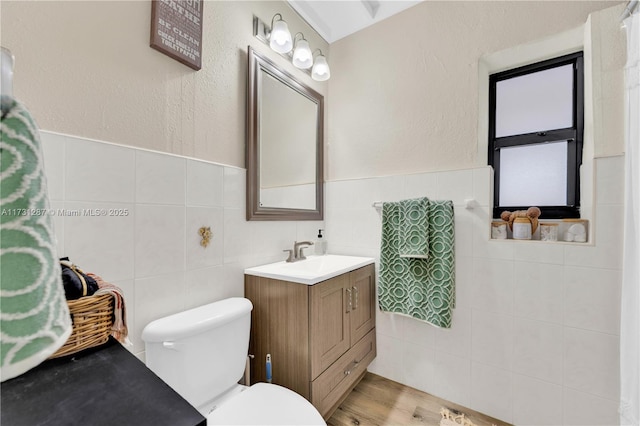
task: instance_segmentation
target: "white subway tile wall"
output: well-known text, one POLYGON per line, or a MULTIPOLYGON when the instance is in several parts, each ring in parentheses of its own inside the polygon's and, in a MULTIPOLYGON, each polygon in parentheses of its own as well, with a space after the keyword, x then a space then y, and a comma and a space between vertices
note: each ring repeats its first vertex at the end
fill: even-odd
POLYGON ((152 320, 190 308, 244 293, 244 268, 282 260, 286 257, 282 250, 290 248, 295 240, 314 240, 318 229, 325 227, 323 221, 299 222, 246 222, 245 217, 246 170, 199 160, 49 132, 41 131, 51 206, 54 210, 58 256, 69 256, 74 263, 121 287, 124 291, 133 353, 144 360, 144 344, 140 336, 144 327, 152 320), (210 226, 213 236, 207 249, 201 246, 198 231, 201 226, 210 226))
POLYGON ((595 161, 594 245, 489 240, 492 171, 487 167, 474 169, 330 182, 325 185, 325 222, 246 222, 245 217, 245 169, 42 131, 51 205, 54 209, 58 252, 60 256, 68 255, 75 263, 124 288, 134 353, 144 360, 144 345, 139 335, 146 324, 156 318, 223 298, 243 295, 243 269, 283 259, 283 252, 295 240, 314 239, 318 229, 324 227, 330 253, 379 257, 381 216, 372 203, 424 196, 454 200, 456 228, 456 306, 451 330, 438 329, 409 318, 377 312, 378 355, 370 368, 373 372, 518 425, 617 425, 621 230, 623 157, 600 158, 595 161), (201 226, 210 226, 213 236, 209 248, 200 248, 197 232, 201 226), (465 209, 466 199, 476 199, 477 207, 471 210, 465 209), (107 210, 107 217, 81 214, 107 210), (109 212, 128 212, 127 216, 108 216, 109 212))
POLYGON ((381 312, 377 315, 378 356, 369 369, 373 372, 518 425, 616 425, 618 392, 620 276, 622 241, 623 157, 619 156, 595 159, 596 200, 592 220, 595 233, 592 244, 551 243, 490 240, 492 170, 488 167, 464 170, 331 182, 326 185, 327 209, 326 222, 330 253, 379 257, 381 216, 371 203, 426 196, 435 199, 449 199, 454 201, 456 228, 456 306, 451 330, 436 329, 412 319, 381 312), (466 199, 476 199, 477 207, 471 210, 465 209, 466 199))
POLYGON ((180 157, 167 155, 161 153, 138 151, 135 155, 135 199, 136 203, 145 204, 155 204, 185 206, 186 193, 186 160, 180 157))
MULTIPOLYGON (((130 203, 134 202, 136 185, 135 176, 136 151, 115 145, 96 142, 74 137, 59 137, 51 141, 43 136, 43 145, 47 146, 50 142, 54 147, 46 147, 47 151, 54 150, 64 152, 64 201, 78 201, 117 202, 130 203)), ((52 189, 54 193, 58 193, 60 189, 52 189)), ((57 164, 56 169, 62 167, 57 164)), ((52 162, 58 159, 53 157, 52 162)))

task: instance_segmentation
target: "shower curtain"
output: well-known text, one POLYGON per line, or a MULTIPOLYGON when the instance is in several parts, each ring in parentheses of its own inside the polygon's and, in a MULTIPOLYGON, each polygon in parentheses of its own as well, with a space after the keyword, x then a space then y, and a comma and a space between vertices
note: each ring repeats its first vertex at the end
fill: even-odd
POLYGON ((620 424, 638 426, 640 419, 640 218, 640 72, 640 16, 637 12, 625 19, 624 23, 627 33, 627 63, 625 72, 626 106, 625 192, 623 272, 621 311, 620 360, 621 393, 620 398, 620 424))

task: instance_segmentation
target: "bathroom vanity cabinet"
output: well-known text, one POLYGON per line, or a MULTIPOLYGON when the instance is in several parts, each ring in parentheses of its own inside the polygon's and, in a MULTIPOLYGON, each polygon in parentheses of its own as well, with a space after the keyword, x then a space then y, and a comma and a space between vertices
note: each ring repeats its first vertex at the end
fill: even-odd
POLYGON ((312 285, 303 284, 258 276, 245 275, 245 295, 253 304, 250 346, 249 353, 255 356, 252 362, 251 376, 252 382, 266 380, 266 355, 270 353, 272 361, 272 382, 293 390, 305 397, 315 406, 325 419, 329 417, 363 376, 368 365, 376 357, 375 322, 375 268, 373 263, 360 268, 312 285))

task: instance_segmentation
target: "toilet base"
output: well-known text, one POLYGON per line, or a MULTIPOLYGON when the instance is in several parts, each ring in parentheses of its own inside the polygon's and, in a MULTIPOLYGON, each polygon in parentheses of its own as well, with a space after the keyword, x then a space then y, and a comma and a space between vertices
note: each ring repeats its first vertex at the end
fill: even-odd
POLYGON ((203 416, 207 417, 214 411, 218 408, 226 404, 227 402, 236 397, 241 393, 250 388, 243 385, 237 384, 225 392, 220 395, 216 398, 206 403, 200 407, 196 407, 203 416))
POLYGON ((293 391, 278 385, 263 383, 257 383, 220 405, 207 416, 207 425, 308 425, 327 426, 320 414, 311 403, 293 391))

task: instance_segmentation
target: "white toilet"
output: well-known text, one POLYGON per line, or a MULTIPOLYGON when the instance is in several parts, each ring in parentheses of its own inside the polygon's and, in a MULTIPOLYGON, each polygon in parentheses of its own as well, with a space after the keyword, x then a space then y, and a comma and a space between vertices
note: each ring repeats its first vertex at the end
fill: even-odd
POLYGON ((146 350, 146 365, 207 418, 207 424, 244 425, 326 425, 318 411, 305 398, 290 390, 274 384, 260 383, 248 387, 237 384, 244 372, 248 349, 252 304, 246 298, 230 298, 156 320, 147 325, 142 334, 146 350))

